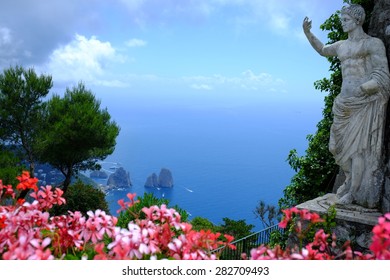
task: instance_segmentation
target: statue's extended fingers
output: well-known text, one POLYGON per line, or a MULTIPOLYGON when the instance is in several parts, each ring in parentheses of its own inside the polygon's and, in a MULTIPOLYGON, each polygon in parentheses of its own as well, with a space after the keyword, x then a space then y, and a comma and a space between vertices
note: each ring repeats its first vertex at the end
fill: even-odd
POLYGON ((310 21, 308 17, 305 17, 303 22, 303 26, 304 30, 308 30, 307 31, 311 29, 312 25, 311 22, 312 24, 311 19, 310 21))

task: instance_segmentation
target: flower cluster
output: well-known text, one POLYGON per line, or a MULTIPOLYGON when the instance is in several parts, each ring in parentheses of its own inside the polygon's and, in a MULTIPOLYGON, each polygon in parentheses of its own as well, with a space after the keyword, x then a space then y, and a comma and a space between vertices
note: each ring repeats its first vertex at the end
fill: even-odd
MULTIPOLYGON (((203 230, 197 231, 193 230, 191 224, 181 221, 181 215, 174 209, 169 208, 165 205, 145 207, 141 210, 143 215, 128 223, 126 228, 117 227, 117 218, 99 210, 87 212, 86 217, 77 211, 73 212, 69 211, 67 215, 51 216, 48 211, 55 205, 61 205, 65 203, 62 190, 49 186, 37 188, 37 178, 30 178, 29 172, 25 172, 17 178, 20 182, 15 189, 9 185, 3 185, 0 179, 0 259, 12 260, 21 259, 39 260, 60 259, 166 259, 189 260, 217 260, 221 251, 217 248, 226 247, 234 248, 233 237, 203 230), (33 201, 17 200, 18 194, 30 190, 33 201)), ((347 241, 342 248, 337 248, 336 237, 320 229, 313 233, 314 226, 324 221, 318 214, 295 208, 283 210, 284 216, 279 226, 287 229, 292 233, 294 246, 289 246, 285 249, 278 245, 272 248, 264 245, 251 250, 250 258, 254 260, 273 259, 318 260, 341 259, 390 259, 390 213, 381 217, 372 232, 373 236, 369 254, 353 251, 347 241)), ((128 194, 129 202, 119 201, 122 210, 127 210, 135 204, 135 194, 128 194)))
POLYGON ((217 255, 211 252, 222 246, 235 247, 230 244, 233 240, 232 236, 224 235, 226 241, 220 241, 221 234, 208 231, 197 231, 193 230, 191 224, 182 222, 180 215, 175 209, 167 208, 164 204, 160 206, 143 207, 142 212, 146 215, 146 219, 138 219, 129 223, 127 228, 116 228, 113 241, 106 246, 102 243, 97 244, 96 250, 99 254, 94 259, 145 259, 145 257, 152 259, 158 259, 165 258, 181 260, 202 260, 217 259, 217 255))
MULTIPOLYGON (((307 241, 307 236, 310 229, 313 225, 323 222, 319 215, 303 209, 292 208, 283 210, 284 216, 278 227, 285 228, 289 227, 298 239, 295 246, 291 246, 284 249, 279 245, 271 248, 265 244, 251 250, 250 259, 257 260, 330 260, 338 259, 355 260, 390 259, 390 213, 384 215, 384 217, 379 218, 378 224, 372 230, 373 236, 370 248, 371 252, 364 254, 360 252, 352 250, 348 240, 341 248, 337 248, 336 236, 325 233, 323 229, 316 231, 311 241, 307 241), (306 245, 303 247, 303 240, 306 240, 306 245)), ((245 259, 248 257, 244 255, 243 258, 245 259)))
POLYGON ((371 244, 370 249, 373 253, 376 259, 378 259, 385 260, 383 259, 389 260, 390 258, 390 213, 386 213, 383 217, 380 217, 378 223, 373 229, 373 239, 371 244))
POLYGON ((300 219, 296 222, 296 232, 302 232, 302 225, 301 221, 307 221, 313 224, 323 222, 323 220, 317 213, 313 213, 305 209, 299 209, 295 207, 291 208, 282 210, 282 211, 284 215, 281 222, 279 223, 279 227, 284 228, 286 228, 288 224, 292 222, 296 216, 300 219))
MULTIPOLYGON (((0 259, 14 260, 19 259, 126 259, 159 259, 163 258, 182 259, 217 259, 218 255, 211 252, 222 246, 235 247, 231 243, 233 238, 227 235, 223 236, 225 241, 221 241, 221 234, 208 231, 194 231, 189 223, 181 222, 180 214, 175 209, 168 209, 165 205, 143 208, 142 212, 146 215, 146 219, 138 219, 129 223, 127 228, 120 228, 116 226, 117 218, 106 214, 103 210, 88 211, 85 217, 79 212, 70 212, 66 215, 50 217, 47 211, 55 205, 60 205, 65 203, 62 190, 48 186, 38 189, 36 178, 31 178, 27 171, 18 177, 19 183, 15 190, 10 186, 4 186, 0 180, 0 202, 7 201, 7 205, 0 203, 0 259), (34 199, 31 203, 24 201, 15 201, 18 192, 26 190, 32 190, 30 196, 34 199), (10 199, 14 203, 9 203, 10 199)), ((130 207, 137 201, 134 201, 135 194, 128 194, 129 202, 118 201, 122 208, 130 207)))

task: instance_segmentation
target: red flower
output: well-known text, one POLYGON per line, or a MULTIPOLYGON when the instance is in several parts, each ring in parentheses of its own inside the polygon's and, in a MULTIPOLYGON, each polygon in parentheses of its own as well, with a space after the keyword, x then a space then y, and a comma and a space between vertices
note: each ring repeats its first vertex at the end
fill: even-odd
POLYGON ((390 234, 390 213, 387 213, 384 217, 380 217, 378 220, 378 224, 374 227, 372 231, 373 233, 372 243, 369 250, 373 251, 373 252, 377 259, 390 259, 390 242, 389 238, 390 234))
POLYGON ((282 228, 286 228, 288 223, 292 220, 293 216, 293 214, 296 214, 300 211, 295 207, 288 209, 281 210, 284 214, 284 216, 282 220, 279 224, 279 227, 282 228))
POLYGON ((4 216, 0 217, 0 230, 4 228, 5 228, 5 224, 6 218, 7 217, 4 216))
POLYGON ((38 180, 37 178, 31 178, 29 172, 25 171, 23 171, 22 175, 17 177, 20 183, 17 185, 16 189, 20 190, 33 189, 35 192, 38 191, 38 188, 36 184, 37 184, 38 180))

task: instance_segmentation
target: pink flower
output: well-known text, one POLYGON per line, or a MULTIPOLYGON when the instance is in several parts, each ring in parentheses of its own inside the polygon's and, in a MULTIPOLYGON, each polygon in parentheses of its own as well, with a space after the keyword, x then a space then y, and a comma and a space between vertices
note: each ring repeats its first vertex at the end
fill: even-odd
POLYGON ((370 249, 374 254, 377 259, 388 260, 390 259, 390 213, 388 213, 378 219, 378 224, 374 227, 372 231, 373 233, 372 242, 370 246, 370 249))
POLYGON ((56 188, 54 192, 53 199, 53 204, 60 205, 65 204, 66 202, 65 198, 62 197, 63 193, 64 193, 62 189, 56 188))
POLYGON ((86 222, 84 230, 82 231, 82 235, 86 243, 90 240, 95 244, 103 239, 103 235, 107 229, 102 227, 104 217, 106 216, 105 212, 100 210, 96 210, 95 213, 91 211, 88 211, 87 214, 89 217, 86 222))
POLYGON ((0 200, 4 194, 4 197, 9 196, 14 200, 16 195, 13 188, 11 185, 4 185, 2 184, 2 180, 0 180, 0 200))
POLYGON ((286 228, 288 223, 292 220, 294 214, 298 213, 299 210, 296 208, 294 207, 290 209, 285 209, 281 211, 284 213, 284 216, 282 220, 279 224, 279 227, 282 228, 286 228))
POLYGON ((42 186, 39 191, 37 191, 29 195, 32 197, 37 201, 39 202, 41 209, 46 210, 52 208, 55 204, 61 205, 65 203, 65 199, 62 196, 63 192, 60 188, 56 188, 53 193, 52 189, 52 186, 49 185, 45 187, 42 186))
POLYGON ((135 201, 134 198, 136 197, 136 193, 128 193, 127 196, 128 197, 130 201, 129 202, 125 202, 124 199, 122 199, 118 200, 118 204, 121 206, 119 210, 117 210, 117 213, 121 213, 120 212, 129 208, 139 201, 135 201))
POLYGON ((120 209, 117 210, 117 213, 121 213, 120 212, 127 209, 127 205, 125 204, 124 199, 121 199, 117 201, 118 205, 119 203, 120 209))
POLYGON ((320 251, 325 251, 328 245, 327 240, 329 236, 329 234, 325 234, 324 230, 322 229, 320 229, 320 230, 316 232, 313 243, 312 242, 313 246, 319 247, 320 251))
POLYGON ((107 254, 104 251, 105 244, 103 243, 99 243, 97 244, 96 244, 94 248, 96 253, 98 254, 94 256, 94 260, 107 260, 108 258, 107 254))
POLYGON ((42 239, 44 240, 36 239, 32 239, 30 242, 30 243, 33 247, 35 250, 34 254, 29 257, 28 259, 33 260, 47 260, 54 259, 54 257, 51 253, 50 249, 45 247, 47 247, 51 242, 51 239, 47 237, 48 238, 42 239))
POLYGON ((33 255, 35 251, 31 245, 30 246, 30 242, 33 238, 34 233, 32 232, 28 232, 24 233, 21 233, 17 239, 10 240, 8 251, 3 254, 3 259, 6 260, 26 260, 31 256, 33 255))

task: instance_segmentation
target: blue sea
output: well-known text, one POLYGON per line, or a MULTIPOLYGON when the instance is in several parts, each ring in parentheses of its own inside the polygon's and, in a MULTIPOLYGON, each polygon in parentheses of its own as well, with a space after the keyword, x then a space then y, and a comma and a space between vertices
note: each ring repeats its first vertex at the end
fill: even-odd
POLYGON ((170 199, 170 205, 177 205, 187 211, 191 218, 198 216, 204 217, 219 225, 224 217, 237 220, 244 219, 258 229, 262 228, 260 220, 256 219, 253 212, 261 199, 268 204, 276 205, 294 173, 286 161, 289 151, 295 148, 302 155, 307 147, 306 135, 316 132, 316 124, 321 118, 322 97, 301 98, 287 97, 283 95, 270 97, 247 96, 239 99, 226 99, 199 97, 194 97, 190 100, 177 98, 166 99, 157 97, 153 100, 136 97, 116 100, 110 99, 108 110, 121 129, 115 152, 103 162, 103 169, 110 171, 109 167, 122 166, 129 172, 133 184, 132 188, 111 191, 107 195, 111 213, 115 214, 118 208, 117 201, 122 198, 129 192, 141 195, 145 192, 152 192, 158 197, 170 199), (171 170, 174 181, 174 188, 151 189, 143 187, 147 177, 154 172, 158 174, 163 167, 171 170))

